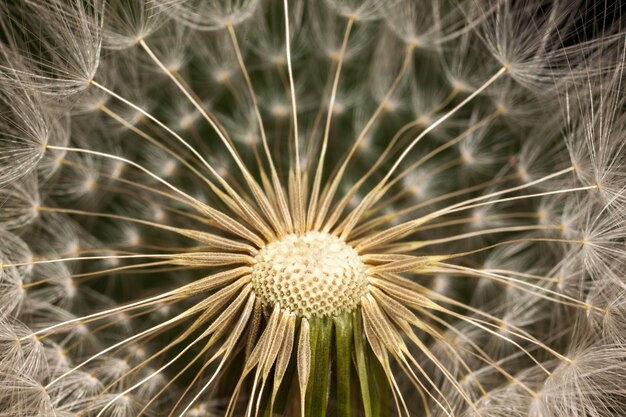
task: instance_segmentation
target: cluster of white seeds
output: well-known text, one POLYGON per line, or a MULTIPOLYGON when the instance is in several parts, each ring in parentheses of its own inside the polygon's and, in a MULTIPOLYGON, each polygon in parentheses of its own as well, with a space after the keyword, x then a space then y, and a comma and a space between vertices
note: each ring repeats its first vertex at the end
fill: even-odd
POLYGON ((256 256, 252 274, 252 281, 254 290, 264 303, 272 306, 277 303, 283 308, 293 312, 299 316, 310 317, 336 316, 340 313, 353 310, 358 304, 362 296, 366 294, 368 282, 365 267, 355 250, 340 239, 326 233, 309 232, 304 234, 291 234, 264 247, 256 256))

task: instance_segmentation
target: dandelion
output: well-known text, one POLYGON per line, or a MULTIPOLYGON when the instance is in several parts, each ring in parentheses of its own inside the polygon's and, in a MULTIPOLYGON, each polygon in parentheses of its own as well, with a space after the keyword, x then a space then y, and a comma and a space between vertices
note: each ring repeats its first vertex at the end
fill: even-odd
POLYGON ((243 0, 140 0, 129 2, 94 0, 24 0, 0 2, 0 416, 339 416, 445 416, 612 417, 626 414, 625 227, 626 146, 623 75, 626 46, 620 7, 583 1, 243 0))

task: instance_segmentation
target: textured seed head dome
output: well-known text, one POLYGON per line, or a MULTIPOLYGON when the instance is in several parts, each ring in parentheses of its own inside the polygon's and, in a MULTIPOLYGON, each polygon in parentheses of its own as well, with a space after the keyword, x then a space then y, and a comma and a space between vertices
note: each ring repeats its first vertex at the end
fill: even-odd
POLYGON ((291 311, 299 316, 310 317, 336 316, 340 313, 353 310, 367 291, 367 279, 365 268, 356 251, 342 240, 326 233, 310 232, 302 234, 291 234, 269 244, 256 255, 252 276, 253 289, 266 305, 280 303, 281 307, 291 311))

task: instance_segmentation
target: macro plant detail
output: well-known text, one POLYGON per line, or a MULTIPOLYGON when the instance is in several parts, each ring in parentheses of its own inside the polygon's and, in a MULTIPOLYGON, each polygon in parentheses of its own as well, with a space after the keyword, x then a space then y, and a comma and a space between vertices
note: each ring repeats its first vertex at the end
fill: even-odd
POLYGON ((0 0, 0 417, 250 416, 615 417, 626 415, 626 227, 623 214, 626 201, 626 121, 623 79, 626 39, 620 5, 611 2, 514 0, 0 0))

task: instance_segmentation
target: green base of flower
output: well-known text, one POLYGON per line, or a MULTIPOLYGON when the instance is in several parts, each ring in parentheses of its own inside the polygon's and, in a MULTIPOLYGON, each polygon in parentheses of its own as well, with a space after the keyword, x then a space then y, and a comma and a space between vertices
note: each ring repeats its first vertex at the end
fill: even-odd
MULTIPOLYGON (((311 365, 304 406, 304 416, 309 417, 324 417, 328 415, 339 417, 363 416, 368 417, 385 417, 390 415, 390 401, 391 392, 388 387, 388 383, 381 366, 364 339, 360 312, 356 311, 333 318, 313 318, 309 320, 311 352, 311 365)), ((300 403, 296 376, 295 355, 286 373, 285 378, 273 404, 268 399, 264 405, 263 417, 284 416, 300 416, 303 410, 300 403)))

